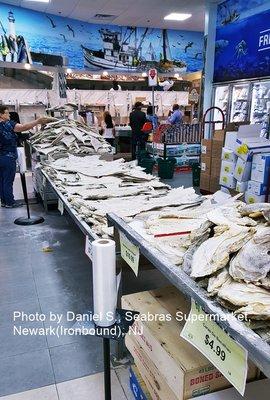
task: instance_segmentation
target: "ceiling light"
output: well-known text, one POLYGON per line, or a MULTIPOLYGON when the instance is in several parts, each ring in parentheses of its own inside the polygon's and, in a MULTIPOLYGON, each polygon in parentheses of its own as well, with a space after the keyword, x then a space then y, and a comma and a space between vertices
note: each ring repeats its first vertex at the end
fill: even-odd
POLYGON ((48 3, 51 1, 49 0, 24 0, 24 2, 37 2, 44 3, 48 3))
POLYGON ((192 15, 193 14, 176 13, 172 13, 164 17, 164 20, 183 21, 191 17, 192 15))
POLYGON ((142 75, 142 77, 147 77, 149 75, 145 72, 143 72, 142 75))
POLYGON ((73 72, 71 68, 67 68, 66 72, 68 73, 66 74, 71 74, 73 72))
POLYGON ((101 74, 104 76, 108 76, 110 74, 106 71, 105 71, 101 74))

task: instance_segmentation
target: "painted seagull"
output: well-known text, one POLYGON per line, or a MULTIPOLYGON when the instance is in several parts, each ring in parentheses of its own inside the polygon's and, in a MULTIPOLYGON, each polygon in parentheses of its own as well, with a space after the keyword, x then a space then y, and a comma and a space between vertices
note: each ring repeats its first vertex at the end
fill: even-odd
POLYGON ((52 18, 46 15, 46 18, 50 21, 52 28, 56 28, 56 25, 52 19, 52 18))
POLYGON ((74 37, 75 37, 75 33, 73 28, 69 25, 67 25, 68 30, 72 32, 73 36, 74 37))
POLYGON ((185 52, 186 53, 189 47, 190 48, 193 46, 194 42, 189 42, 186 46, 184 50, 185 52))
POLYGON ((66 36, 64 34, 60 34, 60 36, 62 36, 64 40, 64 42, 67 42, 66 36))

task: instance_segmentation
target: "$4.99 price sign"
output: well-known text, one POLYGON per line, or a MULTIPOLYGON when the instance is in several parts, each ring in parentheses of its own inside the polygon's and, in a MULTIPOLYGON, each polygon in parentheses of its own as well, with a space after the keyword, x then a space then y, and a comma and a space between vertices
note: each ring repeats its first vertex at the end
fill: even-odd
POLYGON ((140 251, 139 253, 139 247, 130 242, 126 236, 121 232, 119 232, 120 238, 121 257, 125 260, 127 264, 131 267, 137 277, 138 274, 139 262, 140 251))
POLYGON ((212 320, 209 315, 204 312, 201 307, 192 300, 190 315, 180 335, 195 347, 218 369, 243 396, 245 391, 248 366, 247 361, 248 353, 244 348, 235 341, 212 320))

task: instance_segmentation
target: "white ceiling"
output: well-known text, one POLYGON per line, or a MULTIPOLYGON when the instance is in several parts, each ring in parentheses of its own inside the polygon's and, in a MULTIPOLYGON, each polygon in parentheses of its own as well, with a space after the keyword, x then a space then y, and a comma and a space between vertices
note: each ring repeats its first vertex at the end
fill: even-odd
MULTIPOLYGON (((171 29, 204 31, 204 20, 205 0, 51 0, 49 4, 44 3, 40 3, 22 0, 3 0, 3 2, 14 5, 29 8, 40 11, 77 19, 89 22, 97 23, 97 20, 91 18, 96 14, 112 14, 118 16, 109 23, 113 24, 120 25, 165 28, 171 29), (185 21, 180 22, 172 21, 164 21, 163 17, 172 12, 191 13, 192 17, 185 21)), ((100 23, 106 23, 106 21, 100 21, 100 23)))

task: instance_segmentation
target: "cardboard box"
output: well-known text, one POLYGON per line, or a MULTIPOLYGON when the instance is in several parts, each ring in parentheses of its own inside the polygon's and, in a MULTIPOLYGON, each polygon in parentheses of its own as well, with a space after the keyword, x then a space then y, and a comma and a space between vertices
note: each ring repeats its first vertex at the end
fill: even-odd
POLYGON ((134 365, 133 364, 130 368, 129 373, 130 381, 129 379, 130 384, 130 388, 136 400, 151 400, 151 398, 150 394, 140 373, 139 372, 138 368, 134 365))
POLYGON ((270 384, 270 379, 263 379, 257 381, 248 383, 246 386, 245 394, 243 398, 234 388, 231 388, 218 392, 218 394, 212 393, 214 394, 209 394, 202 396, 196 398, 196 400, 253 400, 259 398, 259 400, 269 400, 270 384))
POLYGON ((264 195, 264 197, 267 193, 267 185, 262 184, 262 183, 250 180, 248 183, 247 191, 251 194, 259 196, 264 195))
POLYGON ((236 163, 237 161, 237 157, 233 150, 230 149, 226 147, 223 147, 222 152, 222 160, 227 161, 233 162, 236 163))
POLYGON ((214 176, 220 176, 221 166, 221 159, 219 158, 212 158, 211 163, 211 175, 214 176))
POLYGON ((220 176, 220 181, 219 181, 221 186, 224 186, 228 188, 235 189, 236 187, 236 179, 232 176, 234 175, 222 174, 220 176))
POLYGON ((245 182, 249 180, 250 180, 251 172, 251 161, 244 161, 240 158, 238 158, 235 169, 234 174, 235 179, 240 182, 245 182))
POLYGON ((204 173, 206 172, 201 172, 200 179, 200 189, 208 192, 210 191, 210 174, 204 173))
POLYGON ((225 130, 215 130, 213 135, 213 139, 214 139, 224 142, 225 136, 225 130))
POLYGON ((226 133, 224 147, 233 151, 234 151, 236 147, 237 134, 238 133, 233 131, 229 131, 227 132, 226 133))
POLYGON ((264 138, 238 138, 236 147, 235 152, 243 161, 251 161, 254 154, 265 153, 269 153, 270 151, 270 141, 264 138))
POLYGON ((211 153, 212 158, 219 158, 221 160, 223 144, 223 142, 219 140, 215 140, 215 138, 212 142, 212 155, 211 153))
POLYGON ((261 203, 265 202, 265 195, 256 195, 252 193, 247 190, 245 194, 245 202, 248 204, 261 203))
MULTIPOLYGON (((211 392, 229 386, 228 382, 214 366, 196 349, 185 340, 179 336, 185 324, 185 319, 177 321, 176 316, 180 312, 184 315, 188 315, 190 308, 190 301, 186 298, 174 287, 166 287, 160 289, 127 295, 122 297, 122 305, 123 309, 139 311, 140 317, 135 322, 130 333, 125 338, 128 347, 135 344, 136 348, 137 366, 151 395, 154 387, 160 400, 171 400, 168 393, 178 400, 185 400, 204 392, 211 392), (147 318, 148 313, 156 318, 147 318), (160 392, 156 391, 160 386, 160 392), (166 393, 165 397, 160 394, 166 393)), ((252 363, 249 373, 249 379, 254 379, 257 375, 257 369, 252 363)))
POLYGON ((261 124, 248 124, 250 125, 242 124, 244 125, 239 126, 237 137, 238 138, 248 138, 255 137, 259 138, 260 136, 263 125, 261 124))
POLYGON ((245 193, 247 189, 248 185, 248 182, 247 181, 243 182, 238 182, 238 180, 236 184, 236 188, 235 190, 240 193, 245 193))
POLYGON ((136 366, 151 396, 151 399, 156 400, 178 400, 178 398, 169 386, 164 378, 161 374, 158 368, 151 360, 143 349, 137 341, 132 336, 128 335, 125 338, 125 344, 127 348, 133 357, 136 366))
POLYGON ((204 155, 211 157, 212 149, 212 140, 208 139, 202 139, 201 146, 201 154, 204 155))
POLYGON ((207 157, 203 155, 201 157, 201 171, 207 174, 210 174, 211 170, 211 158, 209 157, 207 157))
POLYGON ((220 184, 219 182, 220 178, 219 174, 218 176, 215 176, 211 175, 210 180, 210 193, 214 193, 218 191, 219 189, 220 191, 220 184))
POLYGON ((236 163, 235 162, 227 161, 222 161, 221 166, 221 172, 219 172, 223 175, 234 175, 235 167, 236 167, 236 163))
POLYGON ((268 181, 270 173, 270 154, 258 154, 253 156, 252 164, 251 179, 252 181, 256 181, 264 184, 268 184, 268 181))

